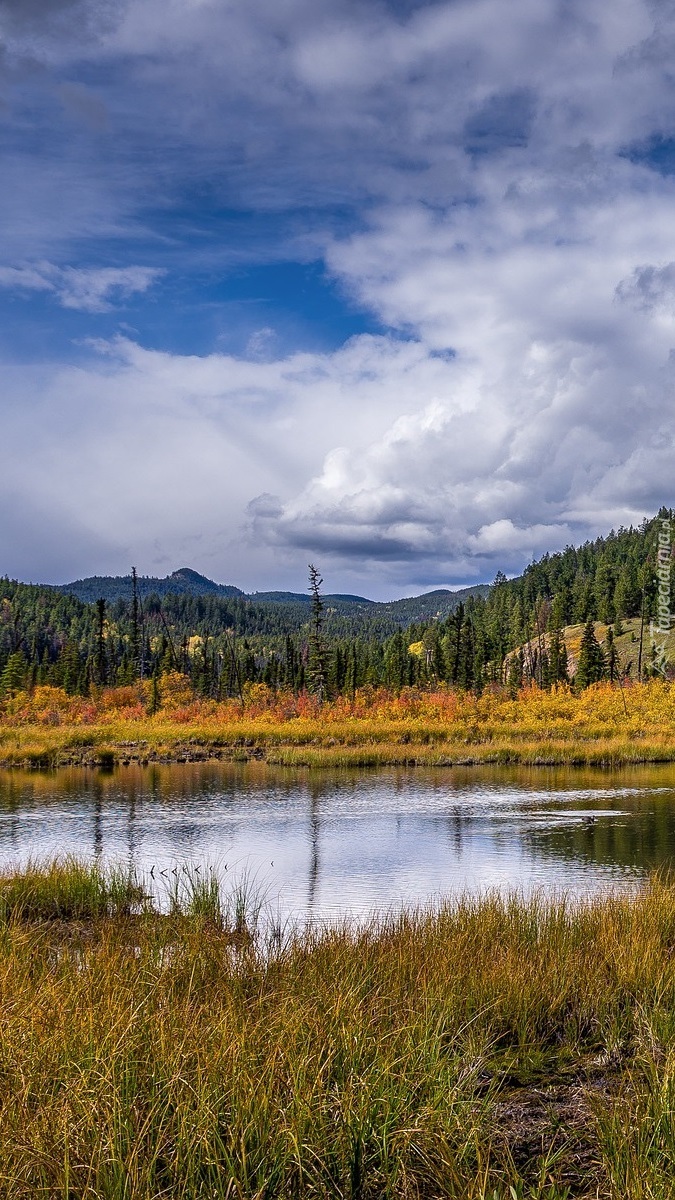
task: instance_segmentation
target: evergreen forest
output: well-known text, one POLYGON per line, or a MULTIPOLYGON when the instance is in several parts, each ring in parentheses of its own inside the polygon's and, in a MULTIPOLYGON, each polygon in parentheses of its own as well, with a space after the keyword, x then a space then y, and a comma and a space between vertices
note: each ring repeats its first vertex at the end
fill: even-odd
POLYGON ((312 691, 328 698, 352 694, 367 685, 399 691, 407 686, 436 687, 441 684, 478 692, 496 682, 515 689, 528 680, 545 689, 574 676, 577 688, 624 672, 640 678, 656 671, 648 632, 658 604, 658 535, 663 519, 672 520, 673 511, 663 508, 655 518, 533 561, 519 577, 509 580, 500 572, 492 585, 455 593, 439 592, 413 600, 381 605, 358 597, 324 597, 316 568, 306 597, 275 592, 248 596, 226 585, 194 586, 195 572, 177 572, 173 587, 153 589, 133 572, 115 588, 87 580, 89 599, 55 587, 0 579, 0 699, 43 683, 64 688, 71 695, 86 695, 96 688, 123 685, 177 671, 189 676, 197 694, 216 699, 242 694, 246 684, 265 683, 273 690, 312 691), (621 667, 612 646, 629 622, 640 645, 629 667, 621 667), (583 626, 578 658, 570 663, 563 631, 572 626, 583 626), (596 622, 606 629, 602 645, 596 634, 596 622), (186 577, 183 591, 175 581, 182 574, 186 577))

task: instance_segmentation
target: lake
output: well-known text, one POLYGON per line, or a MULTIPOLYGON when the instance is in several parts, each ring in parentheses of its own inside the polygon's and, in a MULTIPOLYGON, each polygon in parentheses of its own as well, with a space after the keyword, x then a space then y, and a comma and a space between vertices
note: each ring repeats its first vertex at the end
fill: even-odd
POLYGON ((469 768, 314 771, 269 768, 262 765, 193 764, 118 767, 109 773, 72 767, 51 773, 0 772, 0 868, 67 853, 133 864, 160 894, 187 864, 217 871, 227 885, 247 881, 281 917, 320 919, 362 915, 412 904, 427 904, 462 891, 489 888, 581 892, 633 885, 655 868, 669 868, 675 854, 675 765, 628 768, 615 771, 561 768, 469 768))

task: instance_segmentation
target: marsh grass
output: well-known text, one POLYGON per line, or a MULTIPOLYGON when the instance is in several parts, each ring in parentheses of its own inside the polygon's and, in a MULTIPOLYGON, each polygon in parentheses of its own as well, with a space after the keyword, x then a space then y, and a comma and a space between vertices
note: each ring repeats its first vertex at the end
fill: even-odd
POLYGON ((0 935, 0 1196, 104 1200, 215 1197, 231 1200, 441 1200, 561 1200, 573 1197, 672 1198, 675 1163, 675 886, 659 879, 632 897, 616 895, 574 904, 561 898, 467 897, 436 911, 409 911, 358 926, 296 928, 275 941, 257 925, 250 892, 222 897, 212 877, 186 876, 173 911, 164 913, 146 901, 129 934, 129 919, 88 868, 71 862, 39 871, 36 866, 0 880, 0 894, 19 897, 0 935), (73 915, 71 935, 62 935, 67 910, 73 915), (89 899, 64 903, 78 889, 89 899), (237 922, 249 935, 236 940, 237 922))
POLYGON ((396 736, 388 741, 386 728, 355 740, 355 732, 344 732, 344 738, 295 739, 294 728, 269 733, 263 729, 244 738, 238 730, 227 740, 222 731, 181 728, 156 730, 120 728, 115 735, 108 729, 98 731, 100 746, 95 739, 84 751, 77 736, 71 739, 68 728, 56 732, 40 729, 13 731, 11 737, 0 728, 0 765, 48 769, 75 764, 106 770, 131 762, 193 762, 212 758, 233 762, 265 761, 271 765, 317 768, 399 766, 434 766, 495 764, 615 766, 675 761, 675 722, 671 731, 626 732, 618 728, 608 735, 607 730, 570 731, 564 738, 545 728, 536 735, 513 728, 508 732, 458 737, 452 730, 437 730, 422 741, 415 741, 415 731, 396 730, 396 736), (133 751, 126 748, 131 731, 138 735, 133 751))
POLYGON ((229 888, 224 894, 216 867, 210 866, 202 867, 196 864, 184 864, 175 868, 168 874, 165 895, 159 897, 161 909, 174 917, 206 923, 213 928, 227 933, 235 943, 251 945, 258 939, 260 950, 265 940, 263 934, 279 947, 282 931, 263 886, 259 885, 254 874, 244 871, 234 877, 229 888))
POLYGON ((224 923, 223 903, 219 881, 214 871, 208 868, 202 869, 196 864, 188 864, 173 869, 166 890, 166 897, 169 913, 174 916, 184 915, 210 922, 217 928, 222 928, 224 923))
POLYGON ((96 863, 84 862, 72 857, 55 858, 48 865, 31 862, 22 870, 0 876, 0 921, 18 919, 22 921, 77 920, 91 921, 103 917, 121 917, 140 911, 146 899, 145 891, 133 872, 114 866, 105 868, 96 863))

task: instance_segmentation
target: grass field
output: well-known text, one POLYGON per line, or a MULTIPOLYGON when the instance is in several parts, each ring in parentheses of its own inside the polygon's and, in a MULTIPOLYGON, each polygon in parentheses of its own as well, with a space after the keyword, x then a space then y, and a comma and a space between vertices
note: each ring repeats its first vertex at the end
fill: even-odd
POLYGON ((212 757, 235 761, 259 759, 282 765, 313 766, 441 765, 457 763, 494 763, 615 765, 675 759, 675 685, 658 679, 620 687, 601 683, 577 695, 564 685, 548 693, 529 687, 512 698, 505 689, 489 689, 480 697, 444 689, 435 692, 408 690, 398 696, 366 688, 351 700, 340 699, 318 707, 307 697, 271 693, 261 684, 249 689, 243 703, 195 700, 178 681, 157 714, 148 713, 148 685, 110 690, 90 699, 72 698, 56 688, 36 688, 32 695, 21 694, 5 704, 0 720, 0 765, 51 767, 71 763, 109 766, 116 762, 196 760, 212 757))
POLYGON ((617 1200, 664 1200, 673 1196, 675 1165, 675 887, 658 880, 632 897, 607 897, 571 907, 562 900, 466 899, 440 911, 409 913, 363 927, 284 931, 257 926, 247 905, 221 897, 212 880, 187 876, 162 915, 144 898, 137 880, 69 861, 0 878, 0 1195, 21 1200, 40 1196, 140 1200, 175 1198, 407 1200, 611 1197, 617 1200))

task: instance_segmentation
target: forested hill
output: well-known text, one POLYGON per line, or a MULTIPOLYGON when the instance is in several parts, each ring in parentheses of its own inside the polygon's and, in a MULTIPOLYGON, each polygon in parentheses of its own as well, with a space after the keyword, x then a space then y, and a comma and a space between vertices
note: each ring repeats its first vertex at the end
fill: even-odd
POLYGON ((416 597, 406 598, 378 605, 379 609, 392 617, 397 624, 404 628, 419 622, 434 622, 447 617, 456 611, 460 603, 465 604, 471 599, 484 599, 490 593, 490 585, 482 584, 455 591, 440 589, 416 597))
MULTIPOLYGON (((93 686, 129 683, 135 679, 177 670, 190 675, 196 688, 206 696, 234 695, 250 682, 301 690, 320 675, 328 695, 371 684, 393 688, 442 683, 479 690, 488 682, 504 682, 515 688, 528 677, 544 687, 568 677, 564 629, 599 621, 601 639, 622 638, 622 621, 638 621, 640 645, 632 670, 641 674, 656 669, 654 648, 641 640, 658 605, 657 553, 660 531, 669 547, 671 510, 664 510, 652 520, 540 559, 514 580, 498 575, 493 585, 452 592, 442 590, 385 604, 351 596, 324 596, 320 633, 313 627, 310 597, 302 593, 257 593, 250 597, 231 585, 219 585, 186 568, 160 581, 139 578, 134 601, 132 580, 81 580, 82 599, 62 589, 0 580, 0 703, 18 689, 44 682, 85 693, 93 686)), ((617 669, 609 646, 592 646, 593 627, 585 634, 593 669, 582 676, 587 683, 617 669)))
MULTIPOLYGON (((163 578, 147 576, 138 576, 137 581, 138 594, 142 597, 153 595, 161 598, 169 594, 183 594, 195 596, 243 596, 242 590, 232 585, 218 584, 195 571, 189 568, 182 568, 163 578)), ((132 578, 130 574, 125 576, 93 576, 57 586, 56 590, 75 597, 86 603, 93 603, 101 597, 108 602, 130 598, 132 589, 132 578)))
MULTIPOLYGON (((328 613, 350 618, 349 624, 354 631, 361 626, 375 625, 380 636, 393 632, 398 626, 445 617, 470 596, 486 596, 489 590, 489 585, 478 585, 458 590, 440 589, 419 596, 388 602, 378 602, 359 596, 347 594, 326 594, 324 601, 328 613)), ((182 568, 165 577, 137 576, 138 597, 165 597, 169 595, 201 597, 239 597, 249 603, 249 611, 258 607, 263 608, 272 624, 287 622, 290 629, 306 621, 310 605, 309 593, 282 591, 264 591, 247 594, 234 585, 217 583, 189 568, 182 568), (284 606, 281 612, 272 617, 272 611, 277 606, 284 606)), ((132 576, 94 576, 57 586, 55 590, 92 604, 102 597, 108 603, 130 599, 132 592, 132 576)), ((260 621, 254 617, 251 624, 257 631, 260 627, 260 621)), ((240 632, 246 632, 249 623, 245 618, 240 632)))

